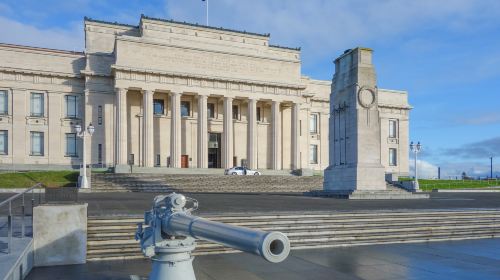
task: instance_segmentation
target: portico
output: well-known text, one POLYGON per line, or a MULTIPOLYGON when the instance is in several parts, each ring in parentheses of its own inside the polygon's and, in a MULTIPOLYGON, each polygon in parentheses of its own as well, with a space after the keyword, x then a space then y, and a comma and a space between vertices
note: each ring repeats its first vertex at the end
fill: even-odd
MULTIPOLYGON (((250 168, 273 169, 292 169, 293 159, 299 156, 294 151, 299 151, 297 134, 289 133, 292 137, 286 140, 281 137, 283 129, 281 123, 282 115, 286 113, 285 119, 298 121, 298 110, 286 110, 291 107, 299 107, 292 100, 274 100, 267 98, 246 97, 244 94, 227 96, 220 94, 201 94, 186 90, 152 89, 144 89, 138 86, 129 86, 128 88, 120 87, 115 88, 116 126, 116 162, 121 165, 130 164, 146 167, 197 168, 209 168, 209 149, 218 149, 220 155, 210 167, 228 168, 237 165, 245 165, 250 168), (209 134, 221 134, 220 141, 216 145, 209 148, 209 134), (292 155, 287 160, 282 157, 283 153, 292 155), (283 150, 283 146, 291 148, 287 151, 283 150)), ((299 126, 295 124, 286 129, 290 130, 299 126)))

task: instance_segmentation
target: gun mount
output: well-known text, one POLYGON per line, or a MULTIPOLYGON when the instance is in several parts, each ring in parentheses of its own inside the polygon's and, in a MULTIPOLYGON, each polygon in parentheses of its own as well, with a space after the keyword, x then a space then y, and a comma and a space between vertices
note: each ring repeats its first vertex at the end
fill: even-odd
POLYGON ((211 221, 203 218, 191 215, 191 212, 197 209, 198 203, 195 199, 187 198, 181 194, 172 193, 168 195, 160 195, 155 197, 153 207, 150 211, 145 212, 144 222, 145 226, 139 222, 135 240, 140 240, 141 248, 145 256, 152 259, 153 265, 149 280, 161 279, 196 280, 192 265, 192 251, 196 248, 195 240, 200 239, 218 243, 222 245, 260 256, 272 263, 277 263, 286 259, 290 250, 290 244, 287 236, 280 232, 268 232, 211 221))

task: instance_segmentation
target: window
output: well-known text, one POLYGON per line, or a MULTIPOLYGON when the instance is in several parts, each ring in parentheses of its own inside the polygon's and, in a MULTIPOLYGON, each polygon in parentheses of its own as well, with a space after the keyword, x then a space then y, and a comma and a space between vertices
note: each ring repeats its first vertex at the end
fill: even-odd
POLYGON ((239 120, 239 106, 237 105, 233 105, 232 108, 232 113, 233 119, 238 120, 239 120))
POLYGON ((212 103, 207 103, 207 110, 208 118, 213 118, 211 119, 215 118, 215 105, 212 103))
POLYGON ((164 115, 164 100, 162 99, 154 99, 153 101, 153 105, 154 115, 164 115))
POLYGON ((318 114, 311 114, 310 117, 310 133, 313 134, 317 134, 318 132, 318 114))
POLYGON ((397 166, 397 150, 394 148, 390 148, 389 151, 389 165, 392 166, 397 166))
POLYGON ((8 113, 8 95, 7 91, 0 91, 0 115, 7 115, 8 113))
POLYGON ((189 117, 191 115, 190 112, 190 102, 188 101, 181 101, 181 116, 184 117, 189 117))
POLYGON ((31 93, 30 102, 30 109, 31 114, 29 114, 33 117, 43 117, 44 115, 44 98, 43 93, 31 93))
POLYGON ((397 138, 397 120, 389 120, 389 138, 397 138))
POLYGON ((66 117, 69 118, 77 118, 78 107, 78 103, 77 96, 70 95, 66 95, 65 97, 66 103, 66 117))
POLYGON ((8 153, 8 131, 6 130, 0 130, 0 155, 7 155, 8 153))
POLYGON ((98 144, 98 164, 101 165, 102 165, 103 160, 102 151, 102 144, 98 144))
POLYGON ((260 122, 264 121, 262 119, 261 111, 261 107, 257 107, 256 110, 257 121, 260 122))
POLYGON ((103 110, 101 105, 99 106, 98 107, 98 125, 102 125, 103 121, 103 110))
POLYGON ((66 156, 72 157, 76 157, 77 155, 77 137, 75 133, 66 133, 66 156))
POLYGON ((318 145, 313 144, 311 145, 310 146, 310 163, 313 164, 317 164, 318 162, 318 145))
POLYGON ((29 153, 33 156, 43 156, 44 154, 44 133, 42 132, 32 132, 30 133, 31 137, 31 153, 29 153))
POLYGON ((161 164, 161 158, 160 154, 157 154, 156 157, 155 165, 158 166, 162 165, 161 164))

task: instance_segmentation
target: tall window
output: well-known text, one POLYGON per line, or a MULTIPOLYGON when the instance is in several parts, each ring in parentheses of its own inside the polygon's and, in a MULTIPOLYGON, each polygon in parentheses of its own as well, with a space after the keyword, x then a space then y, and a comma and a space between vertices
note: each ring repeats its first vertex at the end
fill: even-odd
POLYGON ((103 159, 102 148, 102 144, 98 144, 98 164, 101 165, 102 165, 103 159))
POLYGON ((190 108, 190 102, 188 101, 182 101, 180 102, 181 108, 181 116, 184 117, 189 117, 191 115, 190 108))
POLYGON ((212 118, 211 119, 215 118, 215 104, 213 103, 207 103, 207 110, 208 118, 212 118))
POLYGON ((0 130, 0 155, 7 155, 8 153, 8 131, 6 130, 0 130))
POLYGON ((77 156, 77 137, 75 133, 66 133, 66 156, 75 157, 77 156))
POLYGON ((256 110, 256 114, 257 120, 258 122, 262 122, 262 120, 261 107, 257 107, 256 110))
POLYGON ((44 154, 44 133, 42 132, 33 132, 33 131, 30 133, 31 137, 31 153, 29 153, 33 156, 43 156, 44 154))
POLYGON ((66 102, 66 117, 69 118, 77 118, 78 113, 78 97, 76 96, 71 95, 67 95, 65 96, 66 102))
POLYGON ((164 115, 164 100, 162 99, 154 99, 153 102, 154 115, 164 115))
POLYGON ((389 151, 389 165, 392 166, 397 166, 397 149, 394 148, 390 148, 389 151))
POLYGON ((232 108, 232 113, 233 119, 238 120, 239 120, 239 106, 237 105, 233 105, 232 108))
POLYGON ((44 97, 43 93, 31 93, 30 102, 30 109, 31 114, 29 114, 33 117, 43 117, 44 115, 44 97))
POLYGON ((389 120, 389 137, 392 138, 397 138, 397 120, 389 120))
POLYGON ((99 105, 98 108, 98 125, 102 125, 103 121, 103 109, 101 105, 99 105))
POLYGON ((7 91, 0 91, 0 115, 7 115, 8 113, 8 95, 7 91))
POLYGON ((310 146, 310 163, 313 164, 317 164, 318 162, 318 145, 312 144, 310 146))
POLYGON ((310 117, 310 133, 313 134, 317 134, 318 132, 318 114, 311 114, 310 117))

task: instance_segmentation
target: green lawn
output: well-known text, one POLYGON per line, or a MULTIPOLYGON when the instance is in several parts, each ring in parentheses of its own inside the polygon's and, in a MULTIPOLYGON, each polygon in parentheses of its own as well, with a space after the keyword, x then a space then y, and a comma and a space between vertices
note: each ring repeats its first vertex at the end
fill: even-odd
POLYGON ((78 177, 78 171, 35 171, 31 172, 0 173, 0 188, 26 188, 30 187, 39 182, 48 187, 52 187, 73 186, 76 184, 78 177))
MULTIPOLYGON (((448 189, 471 188, 480 188, 496 186, 500 186, 500 180, 443 180, 423 179, 419 179, 419 185, 421 190, 428 191, 435 189, 448 189)), ((400 181, 407 181, 412 179, 406 178, 400 178, 400 181)))

